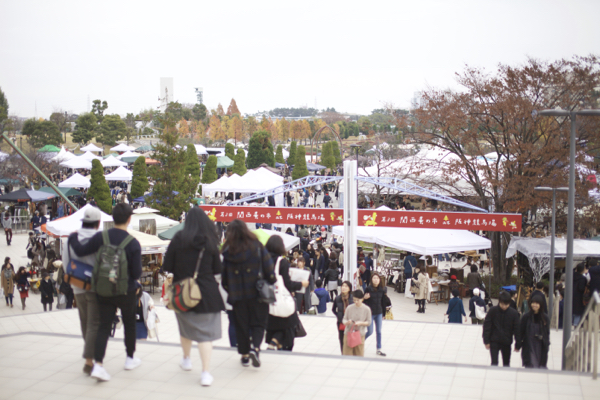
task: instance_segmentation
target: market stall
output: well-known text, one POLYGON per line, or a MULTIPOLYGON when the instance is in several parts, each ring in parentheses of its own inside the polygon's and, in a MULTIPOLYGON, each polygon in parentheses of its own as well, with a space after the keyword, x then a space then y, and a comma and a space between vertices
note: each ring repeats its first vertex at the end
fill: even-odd
POLYGON ((108 181, 131 181, 132 179, 132 172, 121 166, 114 171, 109 174, 105 175, 105 179, 108 181))
POLYGON ((61 166, 73 169, 86 169, 90 170, 92 169, 92 165, 91 161, 84 159, 85 158, 75 156, 71 159, 66 161, 59 162, 61 166))
POLYGON ((90 179, 76 172, 75 174, 63 181, 58 184, 58 188, 88 188, 92 185, 90 179))
POLYGON ((101 161, 102 166, 106 168, 107 167, 113 167, 128 166, 127 162, 122 161, 118 159, 111 155, 101 161))
POLYGON ((131 146, 129 146, 123 143, 120 144, 111 148, 110 151, 123 152, 131 151, 135 150, 135 148, 131 146))
POLYGON ((103 150, 103 149, 96 146, 95 144, 91 143, 79 149, 84 152, 102 152, 103 150))

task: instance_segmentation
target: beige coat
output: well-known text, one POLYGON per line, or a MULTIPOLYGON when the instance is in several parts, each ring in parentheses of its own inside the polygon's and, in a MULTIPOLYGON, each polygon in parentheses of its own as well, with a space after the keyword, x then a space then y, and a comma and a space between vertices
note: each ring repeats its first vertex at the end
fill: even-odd
POLYGON ((419 292, 415 294, 415 299, 420 300, 428 299, 429 292, 428 287, 429 278, 424 273, 420 273, 418 279, 419 289, 418 287, 419 292))
POLYGON ((10 279, 6 279, 4 274, 6 270, 2 270, 0 273, 1 277, 1 281, 2 287, 4 291, 4 295, 7 296, 9 294, 14 294, 14 287, 15 283, 14 279, 15 277, 15 273, 14 268, 12 268, 11 275, 10 279))

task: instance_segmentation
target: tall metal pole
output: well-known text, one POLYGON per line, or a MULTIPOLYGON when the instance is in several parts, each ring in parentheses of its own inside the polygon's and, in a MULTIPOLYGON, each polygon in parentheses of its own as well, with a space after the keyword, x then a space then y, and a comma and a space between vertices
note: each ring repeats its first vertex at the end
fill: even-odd
POLYGON ((556 208, 555 204, 556 198, 556 188, 553 188, 552 193, 553 193, 552 206, 552 215, 551 238, 551 257, 550 262, 549 291, 549 307, 548 314, 550 318, 550 322, 552 320, 553 312, 554 282, 555 264, 555 220, 556 208))
POLYGON ((569 181, 568 204, 567 239, 567 247, 565 291, 563 318, 562 369, 566 370, 566 356, 565 351, 571 335, 572 321, 573 291, 573 268, 574 224, 575 183, 576 129, 576 112, 570 112, 571 123, 570 140, 569 181))

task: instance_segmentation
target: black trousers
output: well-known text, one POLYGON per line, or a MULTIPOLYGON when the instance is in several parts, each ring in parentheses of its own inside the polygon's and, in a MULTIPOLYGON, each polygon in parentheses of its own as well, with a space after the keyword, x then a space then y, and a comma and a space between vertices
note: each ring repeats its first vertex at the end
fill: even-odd
POLYGON ((336 326, 338 328, 339 338, 340 346, 342 354, 343 354, 343 346, 344 336, 345 330, 339 330, 339 327, 337 323, 336 326))
POLYGON ((501 352, 503 361, 503 367, 510 367, 511 349, 511 344, 502 344, 493 342, 490 344, 491 364, 493 366, 498 366, 499 362, 498 353, 501 352))
POLYGON ((259 348, 263 340, 268 317, 268 313, 269 309, 268 304, 258 302, 257 299, 236 301, 232 306, 235 319, 236 336, 238 347, 238 353, 243 355, 248 354, 251 348, 254 349, 259 348))
POLYGON ((125 295, 110 297, 97 296, 99 316, 100 322, 96 339, 95 352, 94 357, 95 361, 101 363, 105 355, 108 339, 110 335, 113 321, 116 314, 117 308, 121 310, 122 319, 124 328, 124 340, 126 348, 127 356, 133 357, 136 347, 136 293, 133 291, 125 295))

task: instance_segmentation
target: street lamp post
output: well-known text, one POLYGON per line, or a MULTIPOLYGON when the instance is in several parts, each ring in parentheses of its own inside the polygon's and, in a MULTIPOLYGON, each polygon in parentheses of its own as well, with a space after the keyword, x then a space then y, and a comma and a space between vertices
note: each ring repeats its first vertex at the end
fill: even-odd
POLYGON ((572 323, 573 287, 573 268, 574 224, 575 183, 576 132, 576 119, 577 115, 586 116, 600 116, 600 110, 594 109, 576 111, 558 110, 551 109, 539 111, 539 115, 543 116, 566 117, 570 117, 571 121, 570 140, 569 167, 568 215, 567 228, 567 247, 565 291, 563 314, 563 332, 562 355, 562 369, 566 369, 566 363, 565 350, 571 335, 572 323))
POLYGON ((535 187, 534 190, 537 191, 551 191, 553 195, 552 202, 552 212, 551 235, 551 250, 550 263, 549 286, 549 308, 548 313, 550 317, 550 322, 553 311, 554 282, 555 266, 555 230, 556 200, 556 192, 568 192, 569 189, 565 187, 556 188, 544 187, 535 187))
MULTIPOLYGON (((352 150, 356 150, 356 176, 358 176, 358 171, 359 167, 358 165, 359 149, 361 146, 355 143, 350 145, 351 149, 351 153, 352 155, 352 150)), ((357 204, 358 202, 358 183, 356 186, 356 193, 354 194, 356 197, 357 204)))

